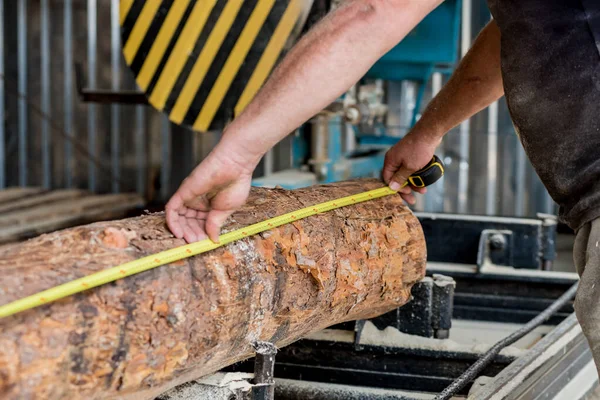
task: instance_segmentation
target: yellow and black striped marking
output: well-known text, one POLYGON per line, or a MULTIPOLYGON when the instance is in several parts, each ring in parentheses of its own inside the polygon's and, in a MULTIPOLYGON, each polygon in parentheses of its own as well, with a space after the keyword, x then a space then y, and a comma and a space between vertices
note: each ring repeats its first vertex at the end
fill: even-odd
POLYGON ((120 5, 123 51, 126 62, 134 72, 138 86, 145 92, 151 105, 167 114, 172 122, 191 126, 198 131, 217 129, 242 111, 253 98, 271 72, 287 43, 297 35, 313 0, 121 0, 120 5))

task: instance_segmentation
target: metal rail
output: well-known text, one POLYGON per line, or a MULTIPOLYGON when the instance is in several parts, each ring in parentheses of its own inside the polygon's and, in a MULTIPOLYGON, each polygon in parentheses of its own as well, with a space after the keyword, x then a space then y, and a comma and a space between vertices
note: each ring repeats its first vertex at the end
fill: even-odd
POLYGON ((448 400, 476 378, 494 359, 500 352, 504 348, 514 343, 526 335, 546 321, 572 299, 575 295, 579 284, 575 283, 572 287, 559 298, 549 307, 525 325, 493 346, 485 353, 478 360, 450 385, 438 395, 433 400, 448 400))

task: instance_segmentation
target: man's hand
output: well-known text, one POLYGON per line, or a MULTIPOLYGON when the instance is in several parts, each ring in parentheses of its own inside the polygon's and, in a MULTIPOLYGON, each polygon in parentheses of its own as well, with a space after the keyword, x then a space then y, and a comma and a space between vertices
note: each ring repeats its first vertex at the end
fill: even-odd
POLYGON ((204 239, 208 236, 213 242, 218 242, 220 229, 224 222, 232 213, 246 202, 250 189, 254 162, 247 165, 245 161, 236 160, 229 155, 225 155, 216 148, 203 162, 196 167, 189 177, 185 179, 177 191, 166 205, 166 217, 169 228, 177 238, 183 238, 189 243, 204 239))
POLYGON ((397 190, 405 201, 412 205, 417 202, 412 192, 413 191, 423 194, 426 193, 426 188, 416 188, 409 186, 402 188, 402 185, 407 181, 409 176, 427 165, 432 159, 439 140, 431 140, 423 135, 419 135, 412 132, 407 135, 397 143, 386 153, 383 171, 383 179, 389 185, 392 190, 397 190))

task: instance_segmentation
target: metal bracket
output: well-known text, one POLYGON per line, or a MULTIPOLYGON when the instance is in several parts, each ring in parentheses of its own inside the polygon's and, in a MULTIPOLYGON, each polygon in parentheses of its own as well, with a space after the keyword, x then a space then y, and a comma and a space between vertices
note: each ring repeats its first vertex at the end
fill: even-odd
POLYGON ((504 230, 486 229, 481 232, 478 248, 477 261, 477 272, 481 272, 484 267, 491 266, 513 266, 513 249, 514 245, 513 236, 513 232, 509 230, 504 230))
MULTIPOLYGON (((437 274, 432 277, 427 277, 412 287, 412 301, 397 309, 370 320, 379 330, 390 326, 404 333, 425 337, 443 339, 448 338, 452 322, 455 282, 453 278, 437 274)), ((360 340, 366 321, 360 320, 355 322, 354 331, 354 343, 355 349, 360 349, 360 340)))
POLYGON ((84 88, 84 77, 82 65, 76 62, 74 66, 77 92, 82 102, 91 103, 113 104, 117 103, 124 104, 137 104, 148 105, 148 101, 144 93, 136 91, 116 91, 100 89, 97 90, 93 89, 84 88))

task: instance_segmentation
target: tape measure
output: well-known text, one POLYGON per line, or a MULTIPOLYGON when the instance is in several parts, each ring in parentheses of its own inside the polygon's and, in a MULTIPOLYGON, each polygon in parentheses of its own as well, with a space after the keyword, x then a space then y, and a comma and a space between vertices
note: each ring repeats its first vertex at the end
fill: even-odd
MULTIPOLYGON (((215 243, 208 239, 178 247, 148 256, 80 278, 4 305, 0 307, 0 318, 2 318, 64 298, 80 292, 112 282, 132 275, 210 251, 236 241, 295 221, 343 207, 383 197, 398 193, 387 187, 376 189, 307 207, 221 235, 219 243, 215 243)), ((409 184, 419 187, 428 186, 441 178, 444 174, 444 167, 442 161, 435 155, 431 162, 424 168, 412 175, 404 186, 409 184)))

